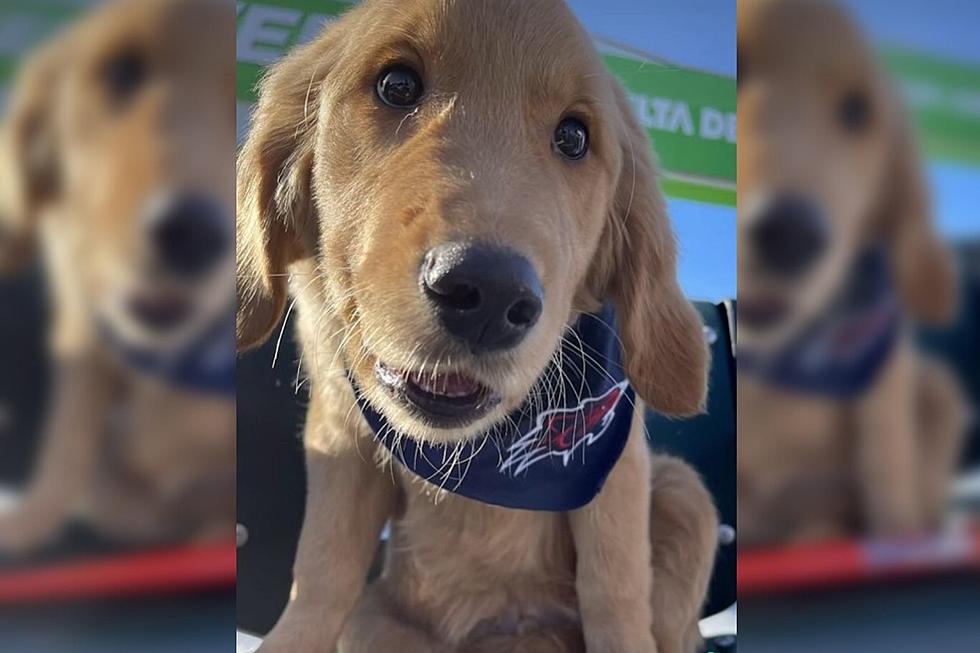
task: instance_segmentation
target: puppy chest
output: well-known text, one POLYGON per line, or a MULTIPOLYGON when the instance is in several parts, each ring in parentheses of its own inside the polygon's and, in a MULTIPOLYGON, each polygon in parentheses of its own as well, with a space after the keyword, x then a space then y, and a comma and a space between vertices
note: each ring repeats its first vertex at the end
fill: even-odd
POLYGON ((414 482, 405 489, 405 511, 393 525, 393 551, 391 561, 394 566, 404 563, 414 575, 457 592, 468 587, 483 587, 494 582, 505 584, 515 581, 521 584, 554 583, 574 576, 574 549, 566 517, 559 513, 524 511, 495 507, 450 494, 435 498, 419 490, 418 484, 414 482))

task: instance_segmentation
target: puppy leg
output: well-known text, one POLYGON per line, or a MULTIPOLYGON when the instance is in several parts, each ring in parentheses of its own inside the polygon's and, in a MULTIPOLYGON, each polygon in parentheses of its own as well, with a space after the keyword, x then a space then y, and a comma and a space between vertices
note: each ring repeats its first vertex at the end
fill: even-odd
POLYGON ((306 512, 294 565, 294 583, 291 599, 279 621, 260 648, 261 653, 282 653, 329 652, 334 650, 344 625, 362 593, 369 566, 377 549, 380 532, 393 510, 396 494, 391 478, 379 470, 373 460, 373 441, 355 430, 364 427, 346 427, 348 412, 342 388, 336 388, 324 394, 314 394, 307 417, 305 436, 308 488, 306 512))
POLYGON ((900 535, 918 532, 924 529, 925 523, 919 484, 919 443, 916 434, 917 425, 916 386, 916 360, 910 345, 904 342, 888 362, 875 386, 860 400, 856 408, 857 430, 858 478, 862 492, 866 528, 871 535, 900 535))
POLYGON ((45 429, 37 470, 21 501, 10 511, 0 515, 0 553, 24 554, 54 538, 89 487, 101 451, 100 440, 103 436, 114 387, 112 374, 95 356, 60 363, 55 374, 55 385, 49 421, 45 429))
POLYGON ((570 513, 570 523, 577 554, 576 586, 587 652, 592 653, 650 653, 658 650, 653 636, 650 607, 651 593, 650 505, 649 501, 651 460, 642 431, 642 410, 637 410, 625 452, 612 471, 602 491, 589 505, 570 513))
POLYGON ((339 653, 374 653, 380 651, 396 651, 400 653, 454 653, 453 647, 438 642, 432 637, 397 614, 397 607, 393 605, 383 581, 378 581, 367 588, 345 628, 340 642, 339 653))
POLYGON ((657 455, 653 460, 650 528, 652 552, 653 582, 652 607, 653 631, 661 653, 694 653, 701 642, 698 624, 712 572, 718 541, 718 517, 712 499, 695 471, 681 460, 657 455))
POLYGON ((965 402, 955 379, 946 367, 933 360, 921 359, 919 378, 919 448, 922 467, 921 473, 922 501, 925 521, 928 528, 938 529, 947 513, 949 496, 958 458, 961 454, 966 424, 965 402))

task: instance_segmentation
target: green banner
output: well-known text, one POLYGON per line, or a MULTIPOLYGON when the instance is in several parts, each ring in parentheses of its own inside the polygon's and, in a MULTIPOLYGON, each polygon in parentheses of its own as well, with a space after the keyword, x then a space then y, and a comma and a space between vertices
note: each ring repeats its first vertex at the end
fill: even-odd
MULTIPOLYGON (((664 64, 647 55, 605 43, 598 43, 609 68, 625 85, 636 114, 652 139, 663 169, 663 187, 670 196, 735 206, 735 127, 736 87, 734 79, 664 64)), ((247 0, 238 2, 238 98, 243 115, 247 115, 248 107, 255 99, 255 88, 263 69, 292 47, 315 37, 325 23, 349 7, 350 3, 336 0, 247 0)))
POLYGON ((322 31, 324 25, 347 9, 351 3, 340 0, 263 0, 259 3, 248 0, 238 0, 237 5, 238 34, 237 45, 238 76, 237 80, 238 98, 240 102, 252 103, 255 99, 255 88, 264 68, 277 60, 286 52, 295 46, 313 39, 322 31))
POLYGON ((882 52, 886 64, 898 79, 905 98, 914 115, 925 150, 932 157, 980 165, 980 66, 972 66, 889 47, 882 52))
POLYGON ((648 133, 661 164, 664 190, 671 196, 735 206, 736 156, 736 81, 732 78, 669 65, 640 53, 631 53, 600 42, 599 47, 611 72, 620 80, 627 92, 637 118, 648 133))

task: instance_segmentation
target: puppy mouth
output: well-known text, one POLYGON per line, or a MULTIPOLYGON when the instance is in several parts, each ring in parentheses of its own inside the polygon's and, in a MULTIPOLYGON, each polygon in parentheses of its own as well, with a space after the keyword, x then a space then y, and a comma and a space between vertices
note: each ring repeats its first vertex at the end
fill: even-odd
POLYGON ((457 371, 433 374, 393 368, 379 361, 375 365, 375 377, 387 393, 410 410, 416 418, 430 426, 441 428, 457 428, 469 425, 487 414, 501 402, 501 397, 491 389, 471 377, 457 371))
POLYGON ((153 291, 144 291, 133 294, 126 301, 127 310, 145 327, 156 332, 163 332, 171 330, 184 322, 189 316, 191 312, 191 303, 180 293, 173 291, 158 289, 153 291))

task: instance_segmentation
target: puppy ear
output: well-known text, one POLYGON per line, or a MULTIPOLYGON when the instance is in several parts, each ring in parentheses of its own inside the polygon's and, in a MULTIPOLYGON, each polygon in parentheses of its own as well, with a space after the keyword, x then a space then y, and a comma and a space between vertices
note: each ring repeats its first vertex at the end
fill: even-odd
POLYGON ((15 269, 29 260, 34 249, 38 216, 46 206, 57 198, 61 185, 59 145, 54 117, 65 52, 69 47, 65 35, 30 57, 19 71, 12 93, 7 117, 0 134, 0 237, 0 268, 15 269))
POLYGON ((891 139, 892 150, 889 154, 890 168, 882 182, 878 224, 882 226, 884 238, 890 249, 893 268, 901 300, 913 316, 927 324, 943 324, 952 320, 957 310, 957 286, 953 258, 934 229, 931 211, 931 203, 912 127, 907 116, 901 114, 895 122, 891 139))
POLYGON ((237 341, 239 350, 246 350, 262 343, 282 317, 287 297, 289 266, 296 261, 311 257, 315 248, 316 230, 311 188, 314 145, 320 90, 329 69, 339 53, 342 30, 333 27, 312 44, 298 48, 270 69, 259 88, 259 97, 248 138, 239 156, 237 168, 237 341))
POLYGON ((604 265, 608 282, 606 295, 611 297, 616 305, 627 375, 640 396, 657 411, 669 416, 688 416, 703 412, 707 386, 708 354, 698 314, 682 293, 676 278, 676 246, 663 198, 658 186, 649 141, 633 115, 625 96, 616 84, 617 104, 621 115, 620 144, 623 154, 606 235, 610 243, 604 265))

